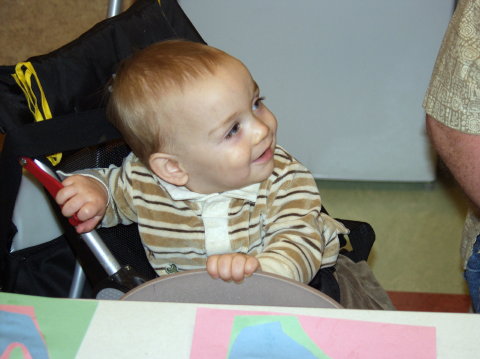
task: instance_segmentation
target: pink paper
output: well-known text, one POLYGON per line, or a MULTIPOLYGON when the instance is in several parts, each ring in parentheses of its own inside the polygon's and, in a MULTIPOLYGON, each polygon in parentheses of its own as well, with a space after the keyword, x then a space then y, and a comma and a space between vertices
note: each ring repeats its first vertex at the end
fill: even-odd
POLYGON ((436 358, 436 334, 435 327, 381 323, 353 320, 325 318, 320 317, 268 312, 212 309, 208 308, 199 308, 197 311, 196 322, 190 359, 207 359, 227 358, 232 326, 235 316, 244 315, 252 316, 259 315, 290 315, 298 318, 304 330, 322 351, 334 359, 346 358, 357 358, 382 359, 387 357, 391 359, 432 359, 436 358))

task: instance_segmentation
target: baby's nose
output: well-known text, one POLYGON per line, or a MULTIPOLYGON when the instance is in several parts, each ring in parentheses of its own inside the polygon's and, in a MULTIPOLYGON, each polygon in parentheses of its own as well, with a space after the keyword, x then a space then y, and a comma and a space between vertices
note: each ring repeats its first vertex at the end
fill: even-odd
POLYGON ((256 119, 254 126, 254 139, 255 143, 259 143, 260 142, 267 136, 269 132, 269 128, 264 122, 259 119, 256 119))

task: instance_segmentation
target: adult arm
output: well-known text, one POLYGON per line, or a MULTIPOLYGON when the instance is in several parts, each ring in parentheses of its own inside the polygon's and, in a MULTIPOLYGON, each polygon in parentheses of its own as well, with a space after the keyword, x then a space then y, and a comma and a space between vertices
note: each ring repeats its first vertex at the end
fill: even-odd
POLYGON ((446 126, 427 114, 426 119, 426 128, 433 145, 438 154, 464 191, 476 207, 480 208, 480 135, 468 134, 446 126))

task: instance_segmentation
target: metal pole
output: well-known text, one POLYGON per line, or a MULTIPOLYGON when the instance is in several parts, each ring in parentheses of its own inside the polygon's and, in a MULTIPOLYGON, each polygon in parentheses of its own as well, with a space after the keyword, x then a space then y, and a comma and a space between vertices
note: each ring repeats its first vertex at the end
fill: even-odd
POLYGON ((101 238, 95 230, 87 233, 80 234, 81 237, 90 249, 96 258, 109 276, 114 274, 119 271, 121 267, 119 263, 110 251, 101 238))
POLYGON ((122 5, 123 1, 121 0, 109 0, 107 14, 107 18, 109 18, 119 14, 122 10, 122 5))
POLYGON ((71 288, 70 286, 69 298, 81 298, 83 290, 86 277, 84 272, 77 260, 77 262, 75 268, 74 275, 72 281, 71 288))

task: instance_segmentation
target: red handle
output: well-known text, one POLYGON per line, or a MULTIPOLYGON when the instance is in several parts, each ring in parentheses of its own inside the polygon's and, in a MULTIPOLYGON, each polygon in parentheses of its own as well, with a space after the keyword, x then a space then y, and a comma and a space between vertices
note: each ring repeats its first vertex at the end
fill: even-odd
MULTIPOLYGON (((50 194, 54 199, 58 192, 63 186, 59 180, 56 177, 54 173, 49 173, 44 169, 41 168, 35 161, 30 158, 26 157, 21 157, 20 161, 22 166, 36 178, 45 188, 50 194)), ((78 219, 77 214, 75 214, 68 219, 71 225, 76 226, 83 222, 78 219)))

